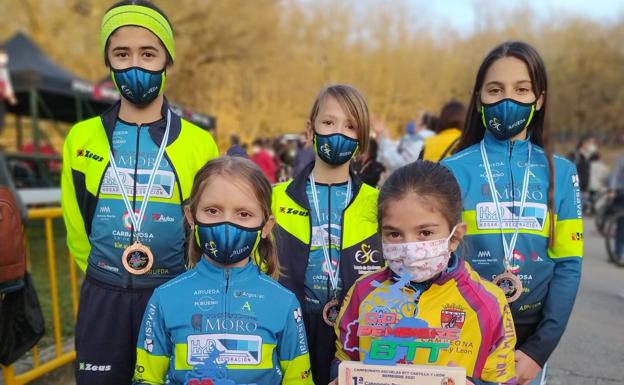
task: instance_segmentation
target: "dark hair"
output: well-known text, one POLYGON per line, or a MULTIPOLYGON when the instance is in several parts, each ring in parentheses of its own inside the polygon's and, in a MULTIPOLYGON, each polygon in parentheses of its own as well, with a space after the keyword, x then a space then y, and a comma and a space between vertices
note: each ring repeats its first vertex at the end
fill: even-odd
POLYGON ((443 106, 436 124, 436 132, 440 132, 446 129, 452 128, 456 128, 463 131, 465 121, 466 113, 466 108, 464 104, 456 100, 451 100, 443 106))
POLYGON ((398 201, 410 193, 415 193, 419 198, 430 199, 431 204, 442 213, 448 222, 450 229, 454 227, 460 220, 463 207, 460 188, 454 176, 450 170, 439 163, 425 160, 417 160, 394 171, 388 178, 381 187, 378 199, 378 216, 379 228, 381 228, 383 214, 389 202, 398 201))
MULTIPOLYGON (((187 203, 188 208, 193 216, 195 216, 200 196, 204 188, 213 176, 218 175, 226 176, 229 180, 238 178, 249 185, 254 192, 254 196, 262 209, 264 223, 271 217, 272 188, 270 183, 260 168, 251 161, 241 157, 223 156, 211 160, 198 171, 195 177, 190 196, 187 203)), ((269 275, 276 279, 280 276, 280 268, 274 236, 270 234, 265 238, 261 239, 258 245, 256 256, 252 256, 259 267, 269 275)), ((189 267, 193 267, 201 257, 202 253, 195 240, 195 232, 191 231, 188 238, 188 254, 189 267)))
POLYGON ((438 124, 438 118, 434 115, 430 113, 426 112, 422 116, 420 124, 425 126, 432 131, 436 129, 436 125, 438 124))
POLYGON ((583 135, 582 135, 577 144, 576 149, 580 149, 585 143, 591 140, 595 140, 596 138, 596 136, 592 134, 585 134, 583 135))
POLYGON ((378 143, 376 139, 371 138, 369 142, 369 145, 368 154, 370 158, 370 159, 375 160, 377 159, 378 151, 378 143))
POLYGON ((513 57, 522 61, 526 64, 531 81, 532 88, 536 98, 543 97, 543 102, 539 111, 535 111, 532 120, 527 129, 531 142, 544 149, 548 161, 549 175, 548 200, 548 208, 550 216, 550 245, 554 245, 554 186, 555 174, 553 158, 553 150, 550 138, 546 116, 548 79, 544 63, 537 50, 527 43, 519 41, 507 41, 496 47, 486 56, 478 70, 466 118, 466 124, 455 152, 458 152, 481 141, 485 133, 485 128, 482 121, 481 113, 478 107, 480 103, 480 92, 487 72, 491 65, 498 60, 505 57, 513 57))
MULTIPOLYGON (((121 0, 116 3, 109 8, 104 14, 115 8, 123 6, 132 5, 143 6, 151 9, 163 16, 171 28, 173 33, 173 27, 169 19, 165 13, 157 6, 152 2, 148 0, 121 0)), ((107 40, 104 53, 105 59, 105 65, 110 68, 110 63, 108 57, 108 42, 107 40)), ((166 65, 170 65, 173 63, 173 59, 167 50, 165 49, 167 57, 166 65)))
POLYGON ((231 145, 240 145, 240 137, 236 134, 231 134, 230 137, 230 141, 231 145))

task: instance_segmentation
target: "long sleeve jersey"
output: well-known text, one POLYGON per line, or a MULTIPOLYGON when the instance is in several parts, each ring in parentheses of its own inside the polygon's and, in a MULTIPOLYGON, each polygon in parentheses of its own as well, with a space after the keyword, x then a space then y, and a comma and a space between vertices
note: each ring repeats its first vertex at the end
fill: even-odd
POLYGON ((511 309, 518 334, 518 347, 539 364, 543 366, 557 345, 564 331, 575 300, 580 280, 583 243, 582 206, 580 197, 579 180, 574 164, 562 157, 554 155, 554 243, 549 247, 551 232, 551 219, 548 207, 549 168, 546 154, 542 148, 533 144, 530 165, 527 169, 529 140, 499 141, 486 131, 484 142, 499 203, 499 208, 494 203, 483 163, 479 143, 467 148, 441 162, 453 172, 461 188, 463 204, 462 220, 467 223, 467 233, 464 239, 465 260, 483 277, 490 281, 505 270, 501 231, 510 243, 515 226, 519 225, 519 234, 513 251, 510 270, 522 280, 523 292, 519 299, 511 304, 511 309), (520 216, 521 199, 525 169, 528 174, 528 186, 524 208, 520 216), (497 210, 500 214, 503 225, 501 230, 497 210))
POLYGON ((474 383, 515 383, 514 347, 516 340, 513 322, 510 311, 502 291, 491 283, 484 280, 461 259, 454 256, 448 269, 428 285, 416 285, 396 279, 388 268, 364 276, 353 285, 345 298, 335 327, 337 336, 337 361, 352 360, 372 364, 393 365, 399 363, 444 366, 457 365, 465 368, 468 377, 475 379, 474 383))
POLYGON ((255 264, 250 261, 245 267, 225 269, 215 266, 203 258, 196 267, 156 289, 146 308, 137 344, 137 360, 134 379, 134 384, 176 384, 247 385, 254 384, 313 385, 307 344, 301 308, 294 294, 261 272, 255 264))

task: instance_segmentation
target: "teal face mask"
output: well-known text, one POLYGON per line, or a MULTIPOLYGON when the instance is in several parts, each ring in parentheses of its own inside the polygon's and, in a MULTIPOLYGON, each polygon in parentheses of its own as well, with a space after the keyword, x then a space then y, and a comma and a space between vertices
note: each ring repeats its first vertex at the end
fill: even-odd
POLYGON ((316 152, 322 160, 331 165, 341 165, 349 161, 357 151, 359 145, 358 141, 341 134, 322 135, 315 132, 314 135, 314 146, 316 152))
POLYGON ((146 105, 156 99, 163 91, 166 77, 165 69, 158 71, 151 71, 138 67, 131 67, 123 70, 111 69, 111 76, 114 84, 121 95, 130 102, 137 105, 146 105))
POLYGON ((195 222, 195 237, 197 244, 205 255, 209 258, 221 264, 227 265, 239 262, 252 255, 260 240, 262 227, 254 228, 243 227, 230 222, 223 222, 208 224, 195 222))
POLYGON ((504 99, 495 103, 489 104, 482 104, 481 109, 482 120, 485 127, 495 137, 499 140, 506 140, 517 135, 525 129, 530 123, 534 114, 535 108, 535 103, 523 103, 510 99, 504 99))

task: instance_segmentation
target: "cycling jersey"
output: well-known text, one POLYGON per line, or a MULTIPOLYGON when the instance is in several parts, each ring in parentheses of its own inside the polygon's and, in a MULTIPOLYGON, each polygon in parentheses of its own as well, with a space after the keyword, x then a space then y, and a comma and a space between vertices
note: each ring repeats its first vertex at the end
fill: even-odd
MULTIPOLYGON (((347 195, 351 193, 347 183, 331 185, 315 183, 318 197, 319 211, 318 216, 312 203, 311 208, 312 235, 308 263, 306 270, 304 283, 305 289, 305 302, 303 306, 305 311, 320 314, 324 305, 328 300, 330 283, 329 272, 323 249, 323 244, 327 249, 328 255, 332 264, 332 271, 335 272, 338 266, 340 258, 340 238, 342 231, 341 220, 343 211, 346 205, 347 195)), ((312 186, 309 180, 306 186, 306 191, 309 201, 313 202, 312 186)), ((342 280, 338 276, 337 287, 339 293, 342 289, 342 280)))
MULTIPOLYGON (((166 118, 150 124, 139 126, 118 120, 119 103, 101 115, 76 124, 67 136, 64 147, 62 186, 62 203, 67 232, 67 243, 78 265, 92 277, 107 284, 129 288, 153 288, 184 271, 185 244, 182 205, 189 196, 195 174, 207 161, 218 156, 217 146, 209 133, 172 113, 169 136, 164 155, 158 167, 141 229, 137 236, 142 243, 150 247, 155 256, 152 268, 146 275, 133 275, 126 271, 121 262, 121 256, 127 246, 131 244, 133 234, 129 212, 123 202, 120 190, 109 162, 109 148, 113 152, 122 183, 135 212, 139 212, 158 149, 162 141, 166 125, 166 118)), ((166 117, 169 107, 165 100, 162 113, 166 117)))
POLYGON ((197 266, 156 289, 146 309, 137 344, 137 361, 134 380, 136 384, 186 384, 190 385, 221 384, 235 385, 250 384, 312 384, 309 359, 302 312, 296 297, 292 293, 261 272, 255 264, 250 262, 243 267, 226 269, 218 267, 202 258, 197 266))
MULTIPOLYGON (((314 166, 314 161, 291 181, 276 185, 273 190, 272 211, 276 218, 276 239, 281 266, 284 273, 280 278, 280 282, 295 293, 300 303, 305 303, 304 281, 310 253, 312 233, 312 220, 310 216, 310 201, 306 192, 308 178, 314 166)), ((351 172, 352 190, 352 198, 348 206, 343 210, 338 224, 341 228, 340 241, 339 273, 343 287, 350 287, 359 276, 378 269, 385 264, 380 252, 381 242, 377 230, 377 202, 378 190, 363 183, 355 174, 351 172)), ((340 300, 344 295, 344 291, 338 295, 340 300)))
POLYGON ((527 171, 529 140, 499 141, 486 131, 484 141, 491 170, 491 174, 498 197, 499 207, 495 207, 483 163, 479 143, 467 148, 442 162, 453 172, 461 188, 463 204, 462 220, 467 223, 467 233, 464 239, 465 258, 476 271, 489 281, 505 270, 503 262, 504 254, 498 212, 501 216, 504 234, 509 242, 517 224, 520 232, 513 253, 511 271, 522 280, 524 290, 520 298, 511 304, 511 309, 519 336, 518 343, 520 349, 543 366, 556 346, 564 331, 574 303, 580 279, 583 244, 582 210, 578 178, 574 165, 565 158, 554 155, 554 244, 549 247, 551 229, 547 201, 549 178, 549 168, 546 154, 540 146, 532 145, 531 164, 527 171), (528 173, 528 188, 523 212, 518 220, 525 169, 528 173), (532 330, 522 339, 521 330, 532 330))
POLYGON ((431 281, 423 284, 410 283, 408 279, 399 279, 387 268, 360 278, 346 296, 335 329, 338 337, 335 368, 340 361, 351 360, 380 365, 415 364, 445 366, 457 365, 465 368, 467 376, 479 380, 498 383, 515 381, 514 347, 516 340, 511 312, 502 291, 491 283, 484 280, 461 259, 453 255, 449 263, 449 268, 431 281))

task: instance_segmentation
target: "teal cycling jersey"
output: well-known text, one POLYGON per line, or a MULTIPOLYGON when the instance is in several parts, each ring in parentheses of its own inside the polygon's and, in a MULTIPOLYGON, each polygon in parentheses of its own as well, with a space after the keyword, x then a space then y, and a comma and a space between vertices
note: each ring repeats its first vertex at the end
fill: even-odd
POLYGON ((486 131, 484 139, 492 177, 498 200, 498 208, 494 202, 480 150, 480 144, 473 145, 442 161, 454 174, 461 188, 463 204, 462 220, 468 225, 462 255, 481 276, 490 280, 505 271, 502 232, 509 244, 517 225, 519 230, 509 269, 522 280, 523 292, 519 299, 510 305, 515 325, 529 325, 536 330, 523 342, 519 336, 519 347, 537 362, 543 365, 556 346, 564 331, 574 303, 579 283, 583 250, 582 231, 582 211, 578 176, 574 165, 563 157, 554 155, 554 209, 552 221, 548 206, 549 169, 546 152, 540 147, 532 143, 530 166, 527 167, 529 140, 499 141, 486 131), (523 192, 523 182, 526 170, 528 174, 528 189, 523 192), (520 214, 522 193, 526 201, 520 214), (552 244, 548 244, 552 233, 554 237, 552 244), (555 226, 551 232, 551 223, 555 226))
POLYGON ((294 294, 261 272, 255 264, 250 262, 243 267, 224 269, 216 266, 202 258, 195 268, 186 272, 156 289, 146 308, 137 344, 137 361, 134 379, 135 384, 241 385, 260 384, 312 384, 308 351, 302 313, 299 303, 294 294))
MULTIPOLYGON (((330 270, 327 265, 322 245, 326 247, 332 266, 331 272, 335 273, 338 268, 340 259, 342 227, 342 215, 347 204, 346 200, 350 189, 347 183, 329 185, 315 182, 317 193, 319 212, 317 213, 313 198, 311 182, 307 181, 306 186, 306 191, 310 205, 312 232, 309 257, 304 279, 305 297, 304 310, 309 313, 321 314, 323 307, 331 298, 331 284, 329 276, 330 270)), ((342 280, 338 274, 337 285, 337 293, 342 290, 342 280)))
MULTIPOLYGON (((154 278, 163 282, 184 272, 185 235, 183 226, 182 201, 176 182, 176 176, 170 162, 164 156, 157 169, 140 230, 135 232, 128 211, 123 201, 119 184, 115 176, 112 166, 108 167, 102 180, 89 236, 91 247, 89 258, 89 274, 104 282, 132 287, 149 285, 145 278, 131 274, 125 270, 121 263, 120 255, 133 241, 134 236, 142 243, 159 254, 152 269, 148 273, 154 278)), ((118 120, 112 134, 112 149, 122 185, 136 214, 139 214, 159 147, 151 138, 149 132, 150 126, 131 124, 118 120)))

